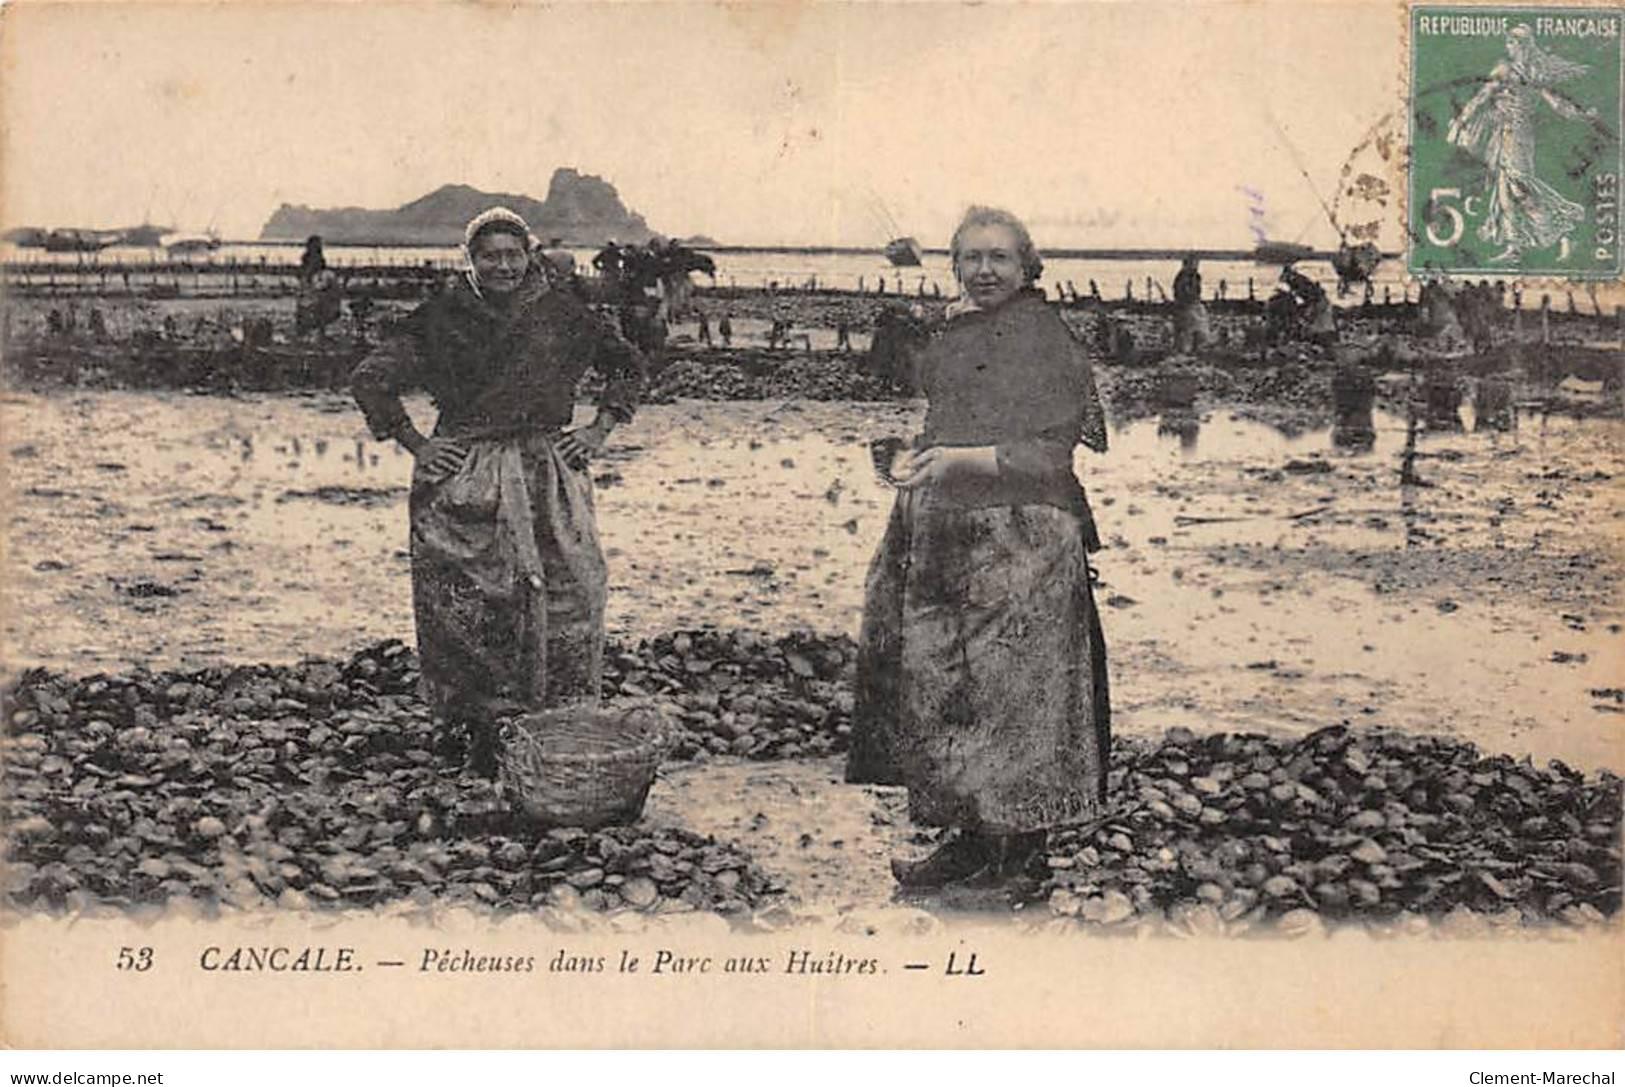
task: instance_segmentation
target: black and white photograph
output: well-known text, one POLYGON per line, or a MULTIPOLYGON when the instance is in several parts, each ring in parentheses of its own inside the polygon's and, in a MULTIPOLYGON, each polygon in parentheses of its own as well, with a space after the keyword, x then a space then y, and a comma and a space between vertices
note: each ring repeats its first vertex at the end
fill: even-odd
POLYGON ((1624 289, 1619 271, 1622 12, 1618 7, 1365 2, 239 4, 22 0, 0 12, 0 452, 6 529, 0 540, 0 1038, 17 1048, 581 1048, 1617 1049, 1622 1045, 1621 770, 1625 766, 1624 289))

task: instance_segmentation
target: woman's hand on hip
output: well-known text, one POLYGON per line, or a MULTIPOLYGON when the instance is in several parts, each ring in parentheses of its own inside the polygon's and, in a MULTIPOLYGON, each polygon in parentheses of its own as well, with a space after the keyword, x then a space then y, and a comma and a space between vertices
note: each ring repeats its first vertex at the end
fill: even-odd
POLYGON ((461 469, 470 454, 466 447, 448 439, 434 438, 421 443, 414 451, 418 470, 428 482, 438 482, 453 475, 461 469))
POLYGON ((996 476, 998 472, 996 446, 966 447, 946 447, 936 446, 914 454, 903 454, 893 466, 893 477, 899 487, 912 488, 941 478, 957 476, 996 476))
POLYGON ((557 449, 571 467, 581 470, 605 445, 609 431, 609 426, 598 419, 590 424, 563 433, 556 444, 557 449))

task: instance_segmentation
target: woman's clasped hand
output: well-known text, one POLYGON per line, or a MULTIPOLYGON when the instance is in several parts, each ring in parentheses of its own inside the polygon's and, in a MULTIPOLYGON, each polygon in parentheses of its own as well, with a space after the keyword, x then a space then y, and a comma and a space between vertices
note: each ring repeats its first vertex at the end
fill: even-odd
POLYGON ((999 470, 995 446, 968 447, 949 447, 935 446, 918 452, 901 450, 891 465, 891 480, 900 488, 915 488, 944 477, 961 476, 995 476, 999 470))

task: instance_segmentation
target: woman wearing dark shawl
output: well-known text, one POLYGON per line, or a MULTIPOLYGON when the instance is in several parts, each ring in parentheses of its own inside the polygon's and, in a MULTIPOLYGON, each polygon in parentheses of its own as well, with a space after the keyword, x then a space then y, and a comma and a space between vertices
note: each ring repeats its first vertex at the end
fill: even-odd
POLYGON ((954 828, 934 853, 919 861, 893 860, 894 875, 906 886, 934 886, 972 877, 997 880, 1020 874, 1042 848, 1048 828, 1098 819, 1104 812, 1109 725, 1105 650, 1086 555, 1099 547, 1092 516, 1071 462, 1079 442, 1104 453, 1105 430, 1090 363, 1080 344, 1034 286, 1042 266, 1024 225, 1006 211, 972 207, 953 237, 952 254, 963 297, 950 308, 947 326, 923 351, 917 375, 929 403, 924 432, 894 460, 890 473, 900 490, 883 542, 869 569, 858 663, 858 701, 847 780, 907 785, 911 818, 922 824, 954 828))
POLYGON ((530 256, 531 236, 522 217, 497 207, 471 220, 464 237, 471 269, 467 276, 414 311, 401 334, 367 357, 353 373, 353 392, 375 437, 400 441, 416 458, 410 498, 410 533, 414 607, 423 691, 444 726, 468 733, 472 769, 488 776, 496 770, 492 718, 496 711, 598 701, 607 579, 586 466, 614 425, 632 418, 643 375, 643 357, 567 290, 553 289, 530 256), (576 385, 589 365, 606 378, 595 421, 571 432, 576 385), (399 396, 412 387, 428 391, 440 412, 432 439, 422 436, 405 411, 399 396))

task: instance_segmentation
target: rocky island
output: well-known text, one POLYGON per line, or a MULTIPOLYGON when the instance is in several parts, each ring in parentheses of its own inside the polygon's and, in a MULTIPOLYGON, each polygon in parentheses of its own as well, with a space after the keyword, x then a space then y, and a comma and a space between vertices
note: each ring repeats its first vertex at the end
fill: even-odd
POLYGON ((271 216, 259 234, 261 241, 301 239, 316 233, 331 243, 435 246, 460 244, 465 223, 477 213, 497 204, 509 207, 524 217, 541 240, 560 239, 569 244, 597 247, 612 237, 623 242, 645 242, 653 233, 643 216, 626 208, 612 183, 567 167, 554 171, 544 201, 522 194, 485 192, 463 184, 448 184, 398 208, 381 210, 356 207, 323 209, 283 203, 271 216))

